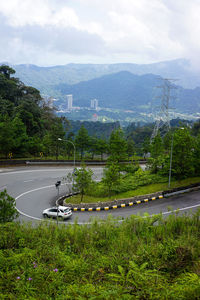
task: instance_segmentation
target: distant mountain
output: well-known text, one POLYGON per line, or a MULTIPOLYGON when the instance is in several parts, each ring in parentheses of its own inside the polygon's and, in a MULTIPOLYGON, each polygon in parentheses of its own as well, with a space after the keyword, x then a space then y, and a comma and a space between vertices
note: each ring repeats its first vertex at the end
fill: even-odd
POLYGON ((124 71, 117 73, 103 76, 92 80, 81 82, 77 84, 73 85, 61 84, 54 87, 60 94, 64 95, 69 94, 73 94, 74 106, 90 106, 90 100, 94 98, 98 98, 100 107, 114 108, 121 109, 127 109, 135 110, 138 106, 147 105, 151 102, 153 95, 153 88, 158 82, 158 76, 152 75, 151 74, 139 76, 126 71, 124 71))
POLYGON ((178 84, 186 88, 194 88, 200 85, 200 72, 198 73, 193 72, 189 61, 184 59, 178 59, 176 60, 168 61, 150 64, 136 64, 130 63, 108 64, 70 64, 58 66, 46 67, 41 67, 34 65, 27 64, 19 65, 9 65, 16 70, 16 76, 26 84, 31 85, 39 89, 44 94, 51 96, 58 96, 53 86, 64 83, 67 84, 75 84, 83 81, 87 81, 105 75, 117 73, 121 71, 128 71, 136 75, 142 75, 150 73, 155 75, 159 75, 165 78, 174 78, 179 79, 178 84))
MULTIPOLYGON (((126 71, 113 74, 102 76, 102 77, 72 85, 64 84, 60 84, 54 87, 63 97, 68 94, 73 94, 74 106, 90 106, 90 100, 94 98, 98 98, 100 107, 104 107, 116 109, 133 110, 133 111, 151 113, 153 108, 161 102, 155 99, 162 96, 162 89, 156 89, 155 87, 161 86, 163 82, 161 77, 152 74, 148 74, 139 76, 126 71)), ((185 89, 177 85, 175 89, 171 89, 171 93, 174 90, 174 95, 170 100, 170 106, 176 111, 182 113, 193 113, 200 112, 200 88, 190 89, 185 89)), ((66 100, 62 100, 63 106, 66 107, 66 100)))

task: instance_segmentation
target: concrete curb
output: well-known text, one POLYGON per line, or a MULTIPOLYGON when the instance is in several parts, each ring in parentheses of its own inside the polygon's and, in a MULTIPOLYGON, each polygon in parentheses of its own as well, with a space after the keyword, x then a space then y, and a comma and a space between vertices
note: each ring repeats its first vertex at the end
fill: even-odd
POLYGON ((77 212, 79 211, 83 212, 88 211, 90 212, 95 211, 99 212, 100 211, 106 211, 115 209, 120 208, 130 207, 136 205, 165 198, 172 196, 176 196, 177 194, 181 194, 189 192, 196 191, 200 189, 200 183, 196 183, 198 184, 193 184, 189 186, 180 188, 173 189, 169 191, 161 192, 154 193, 154 194, 139 196, 134 197, 130 199, 126 199, 114 200, 110 202, 104 203, 90 204, 88 203, 83 205, 81 204, 78 205, 70 204, 63 203, 63 200, 67 198, 72 196, 72 194, 63 196, 59 198, 56 202, 57 205, 62 205, 70 207, 73 212, 77 212), (94 206, 92 208, 92 205, 96 205, 94 206))
POLYGON ((128 207, 129 207, 143 203, 145 203, 156 200, 157 199, 162 199, 163 195, 159 192, 160 193, 155 193, 150 195, 146 195, 135 197, 129 199, 125 199, 115 200, 108 202, 95 203, 89 204, 90 203, 84 204, 79 204, 79 205, 63 203, 64 199, 65 199, 72 196, 73 195, 68 195, 60 197, 56 202, 56 205, 62 205, 70 207, 74 212, 80 211, 82 212, 87 211, 91 212, 92 211, 105 211, 113 209, 128 207))
POLYGON ((137 200, 133 202, 119 204, 117 205, 106 206, 92 207, 73 207, 72 209, 74 212, 79 211, 83 212, 86 211, 100 211, 105 210, 105 211, 119 208, 130 207, 134 205, 140 204, 142 203, 146 203, 150 201, 153 201, 157 199, 162 199, 163 197, 163 195, 161 195, 157 197, 148 198, 140 200, 137 200))

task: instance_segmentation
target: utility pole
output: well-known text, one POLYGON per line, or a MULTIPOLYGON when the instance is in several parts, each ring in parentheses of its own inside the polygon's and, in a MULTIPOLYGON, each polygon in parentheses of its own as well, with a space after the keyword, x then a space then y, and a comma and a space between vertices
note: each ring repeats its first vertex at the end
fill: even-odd
POLYGON ((153 139, 158 133, 158 132, 162 127, 163 131, 163 134, 167 133, 169 131, 170 127, 169 109, 169 105, 170 99, 174 98, 171 94, 172 89, 177 89, 172 83, 178 79, 161 79, 163 80, 163 84, 161 86, 157 86, 157 88, 163 89, 161 91, 161 95, 160 95, 155 98, 161 99, 161 103, 159 107, 159 111, 157 116, 155 125, 151 138, 151 142, 153 139))

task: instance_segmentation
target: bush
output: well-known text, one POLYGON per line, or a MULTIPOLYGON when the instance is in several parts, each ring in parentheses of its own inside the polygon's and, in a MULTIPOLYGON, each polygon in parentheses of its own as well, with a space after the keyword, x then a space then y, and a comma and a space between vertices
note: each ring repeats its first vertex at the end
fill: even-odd
POLYGON ((18 213, 15 207, 15 199, 8 195, 6 190, 0 192, 0 223, 10 222, 11 221, 15 219, 18 215, 18 213))
POLYGON ((77 225, 59 226, 44 223, 38 226, 15 223, 0 224, 0 299, 7 299, 171 299, 198 299, 200 291, 200 279, 199 275, 200 265, 199 261, 200 251, 199 232, 200 224, 200 210, 190 217, 185 215, 171 215, 168 219, 164 219, 159 215, 152 218, 143 218, 133 216, 121 222, 110 217, 104 222, 93 220, 90 225, 77 225))

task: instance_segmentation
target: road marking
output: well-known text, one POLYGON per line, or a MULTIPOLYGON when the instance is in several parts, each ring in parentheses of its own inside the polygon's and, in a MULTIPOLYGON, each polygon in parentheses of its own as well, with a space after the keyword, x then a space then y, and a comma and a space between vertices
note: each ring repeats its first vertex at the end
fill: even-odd
MULTIPOLYGON (((23 193, 17 196, 15 199, 16 200, 29 193, 43 189, 47 188, 54 187, 54 185, 50 185, 50 186, 41 187, 36 189, 31 190, 23 193)), ((35 220, 43 220, 40 218, 34 217, 27 214, 21 211, 16 207, 17 211, 22 215, 35 220)))
POLYGON ((25 183, 34 181, 32 180, 27 180, 25 181, 23 182, 25 183))
POLYGON ((32 170, 18 171, 9 172, 1 173, 0 176, 3 175, 14 174, 25 173, 40 172, 44 172, 55 171, 53 172, 62 171, 70 170, 72 169, 67 169, 67 168, 65 169, 49 169, 39 170, 41 169, 36 170, 32 170))
MULTIPOLYGON (((32 170, 16 171, 11 171, 3 173, 0 173, 0 177, 2 175, 14 174, 25 173, 40 172, 44 172, 55 171, 53 172, 62 171, 68 171, 73 170, 73 167, 69 168, 63 168, 57 169, 59 168, 53 169, 42 169, 32 170)), ((99 170, 100 168, 104 169, 101 167, 97 168, 92 168, 93 170, 97 170, 97 169, 99 170)), ((1 171, 3 171, 2 169, 1 171)))
MULTIPOLYGON (((198 207, 200 206, 200 204, 195 205, 182 208, 178 208, 172 211, 163 212, 160 214, 165 215, 175 213, 181 211, 187 210, 198 207)), ((56 185, 48 185, 50 186, 46 186, 34 189, 23 193, 17 196, 15 199, 16 200, 25 195, 29 193, 44 189, 53 187, 56 185)), ((22 215, 35 220, 44 221, 43 219, 31 216, 21 211, 16 207, 17 211, 22 215)), ((81 225, 84 224, 91 224, 91 222, 76 222, 81 225)), ((152 217, 159 214, 158 212, 157 214, 153 214, 147 217, 152 217)), ((118 222, 122 222, 124 220, 121 220, 118 222)), ((65 185, 63 184, 62 184, 60 185, 65 185)), ((143 217, 146 218, 146 216, 143 217)))
MULTIPOLYGON (((187 210, 198 207, 200 206, 200 204, 196 204, 198 205, 195 205, 183 208, 179 208, 171 212, 173 212, 182 211, 187 210)), ((170 211, 168 212, 161 213, 164 215, 171 213, 170 211)))

